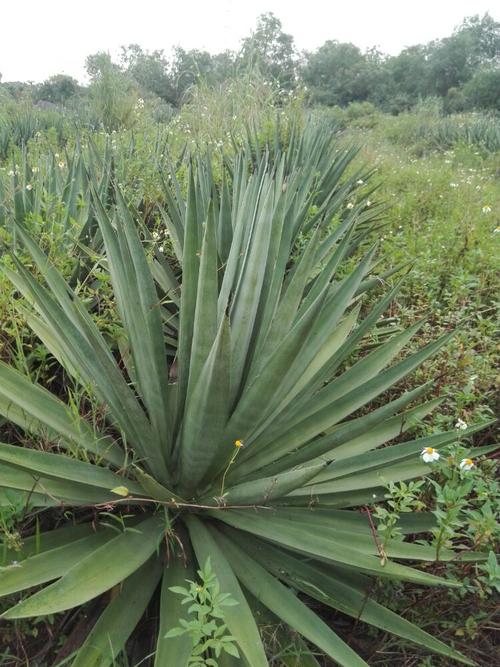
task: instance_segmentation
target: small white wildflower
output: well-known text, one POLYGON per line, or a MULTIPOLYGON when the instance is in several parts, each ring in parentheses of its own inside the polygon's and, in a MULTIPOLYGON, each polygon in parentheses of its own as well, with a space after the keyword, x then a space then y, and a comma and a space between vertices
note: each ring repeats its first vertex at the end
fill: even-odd
POLYGON ((359 185, 363 185, 364 183, 365 182, 361 179, 359 179, 358 181, 357 179, 357 184, 359 185))
POLYGON ((38 173, 40 170, 38 166, 34 166, 33 168, 32 166, 32 172, 34 173, 38 173))
POLYGON ((367 200, 366 203, 366 207, 370 207, 372 203, 370 200, 367 200))
POLYGON ((158 247, 159 251, 163 253, 164 249, 164 246, 163 245, 158 247))
POLYGON ((468 458, 463 458, 459 465, 462 470, 464 470, 468 471, 472 469, 473 466, 474 468, 474 463, 472 459, 468 458))
POLYGON ((60 169, 64 168, 65 164, 63 161, 59 161, 61 162, 58 162, 58 165, 60 169))
POLYGON ((468 427, 466 422, 460 418, 458 418, 456 424, 455 423, 455 428, 458 430, 466 430, 467 428, 468 427))
POLYGON ((158 232, 154 231, 153 230, 152 235, 153 239, 158 239, 159 235, 158 232))
POLYGON ((484 205, 482 208, 482 210, 483 214, 487 214, 491 212, 492 210, 491 206, 487 205, 484 205))
POLYGON ((31 183, 28 183, 26 186, 26 190, 31 191, 33 187, 31 183))
POLYGON ((422 458, 425 463, 431 463, 440 459, 440 455, 434 448, 430 447, 427 447, 422 450, 421 454, 422 458))
POLYGON ((8 175, 10 176, 14 176, 14 172, 15 173, 13 170, 9 170, 8 175))
POLYGON ((354 208, 354 204, 351 202, 350 201, 347 205, 347 209, 352 209, 354 208))
POLYGON ((59 154, 57 153, 54 154, 55 159, 58 159, 59 158, 59 154))
POLYGON ((451 182, 450 185, 451 188, 457 188, 460 186, 457 183, 451 182))
POLYGON ((500 226, 498 227, 496 227, 493 231, 493 233, 500 233, 500 226))

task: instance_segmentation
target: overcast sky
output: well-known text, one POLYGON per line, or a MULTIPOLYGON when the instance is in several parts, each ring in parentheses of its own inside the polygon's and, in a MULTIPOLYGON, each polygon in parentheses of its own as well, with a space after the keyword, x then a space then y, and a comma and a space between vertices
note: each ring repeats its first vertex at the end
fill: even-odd
POLYGON ((329 39, 352 42, 362 48, 377 46, 384 52, 395 54, 406 46, 446 36, 467 16, 489 12, 495 19, 500 20, 500 0, 305 0, 294 2, 290 0, 123 0, 27 0, 19 1, 0 0, 0 69, 3 81, 22 80, 40 81, 55 73, 66 73, 84 81, 84 62, 87 55, 103 49, 117 55, 120 45, 137 43, 146 49, 163 49, 167 52, 175 45, 191 48, 205 49, 213 53, 227 49, 237 49, 242 38, 254 28, 259 14, 271 11, 281 19, 285 31, 292 34, 299 49, 313 50, 329 39))

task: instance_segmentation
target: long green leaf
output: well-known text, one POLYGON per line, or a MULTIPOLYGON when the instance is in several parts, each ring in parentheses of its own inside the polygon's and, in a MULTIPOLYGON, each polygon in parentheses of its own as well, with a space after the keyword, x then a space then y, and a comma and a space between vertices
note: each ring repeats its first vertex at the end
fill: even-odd
POLYGON ((18 446, 0 443, 0 461, 29 470, 36 475, 59 478, 105 489, 109 491, 121 485, 127 487, 132 494, 143 494, 141 486, 135 482, 99 466, 70 458, 68 455, 56 454, 34 450, 18 446))
POLYGON ((155 659, 155 667, 166 667, 170 665, 177 667, 186 667, 193 648, 191 638, 188 634, 172 637, 166 637, 167 633, 172 629, 179 626, 179 620, 186 617, 186 608, 178 594, 170 590, 171 587, 186 585, 186 580, 194 581, 196 573, 192 563, 188 561, 184 564, 178 557, 172 556, 170 561, 164 566, 162 582, 160 606, 160 618, 155 659))
POLYGON ((6 595, 26 589, 58 578, 64 575, 76 564, 94 553, 99 548, 115 536, 114 532, 108 529, 99 531, 94 533, 44 551, 20 560, 0 569, 0 595, 6 595))
POLYGON ((335 661, 346 667, 367 667, 366 663, 345 643, 315 614, 286 587, 253 559, 248 556, 230 540, 218 532, 218 539, 230 564, 245 587, 262 603, 287 624, 316 645, 335 661))
POLYGON ((23 428, 38 435, 44 434, 44 428, 48 429, 48 436, 55 439, 59 436, 63 438, 62 446, 81 448, 120 467, 124 464, 125 459, 122 451, 108 439, 98 434, 93 433, 89 425, 77 414, 58 398, 39 385, 32 382, 22 374, 0 361, 0 413, 23 428))
POLYGON ((182 431, 180 453, 181 489, 193 490, 211 472, 219 468, 223 460, 227 460, 231 457, 233 444, 224 437, 224 430, 228 419, 230 371, 229 367, 230 349, 230 338, 229 323, 226 317, 221 324, 210 353, 198 378, 192 394, 188 397, 182 431))
POLYGON ((189 517, 186 521, 192 543, 198 562, 202 568, 209 557, 214 572, 217 577, 221 592, 230 594, 238 604, 234 611, 226 613, 225 620, 230 633, 234 636, 242 652, 253 667, 267 667, 268 663, 264 649, 254 618, 230 564, 228 563, 225 551, 219 546, 218 533, 207 527, 200 521, 194 517, 189 517))
POLYGON ((279 509, 275 511, 263 510, 252 511, 235 509, 229 510, 210 511, 211 515, 228 524, 267 539, 278 544, 298 551, 313 554, 330 562, 334 562, 350 566, 369 574, 430 585, 445 585, 454 586, 454 583, 390 561, 382 566, 377 557, 363 553, 351 547, 348 532, 337 539, 333 536, 325 536, 305 522, 294 521, 287 518, 281 518, 279 509))
POLYGON ((369 580, 365 584, 365 591, 349 584, 349 578, 343 573, 336 574, 334 569, 320 564, 309 563, 280 549, 259 541, 249 544, 247 540, 242 540, 240 532, 230 529, 227 535, 242 548, 247 550, 260 564, 286 583, 323 603, 364 622, 423 646, 427 649, 452 658, 466 664, 474 664, 462 655, 431 635, 370 598, 369 593, 369 580))
POLYGON ((133 532, 127 530, 111 540, 75 565, 58 581, 19 603, 4 613, 3 617, 8 619, 21 618, 51 614, 78 606, 94 598, 122 581, 148 560, 157 549, 164 530, 164 521, 159 517, 152 517, 133 527, 133 532))
POLYGON ((327 405, 313 413, 298 424, 291 430, 284 433, 265 449, 260 443, 258 448, 254 449, 252 463, 245 462, 250 469, 257 470, 277 457, 291 451, 331 427, 390 387, 408 374, 429 357, 436 353, 438 349, 448 342, 453 334, 448 334, 421 349, 409 357, 345 394, 331 405, 327 405))
POLYGON ((72 667, 108 667, 116 664, 116 659, 124 647, 127 640, 137 625, 147 606, 161 577, 162 569, 160 560, 153 557, 123 582, 118 593, 107 606, 86 638, 72 663, 72 667))
POLYGON ((109 270, 111 275, 113 288, 120 314, 126 326, 141 394, 147 409, 149 418, 157 436, 159 452, 155 458, 161 459, 161 446, 168 448, 172 435, 172 428, 169 422, 166 408, 168 371, 158 296, 154 284, 144 250, 138 236, 131 214, 124 201, 121 192, 117 188, 118 216, 115 232, 98 197, 94 194, 94 203, 98 220, 105 244, 109 270))
POLYGON ((0 469, 0 487, 23 490, 34 495, 33 502, 42 502, 42 506, 50 507, 54 505, 95 505, 108 503, 116 500, 118 496, 101 488, 60 479, 56 479, 40 475, 27 470, 23 470, 13 466, 3 465, 0 469))

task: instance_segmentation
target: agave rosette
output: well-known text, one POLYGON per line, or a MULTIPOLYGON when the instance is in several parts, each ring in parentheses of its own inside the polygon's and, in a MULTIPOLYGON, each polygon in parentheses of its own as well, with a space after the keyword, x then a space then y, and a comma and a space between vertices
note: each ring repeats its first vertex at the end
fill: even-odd
MULTIPOLYGON (((381 207, 365 207, 363 196, 347 209, 361 175, 351 168, 355 150, 338 151, 330 135, 309 126, 300 137, 296 132, 288 149, 270 154, 246 148, 225 165, 222 181, 216 184, 208 158, 190 165, 185 196, 172 172, 162 211, 175 257, 170 260, 156 250, 117 188, 115 208, 105 207, 94 188, 93 205, 124 336, 120 354, 100 332, 90 312, 20 224, 15 232, 36 265, 38 279, 14 256, 6 273, 24 298, 19 304, 29 324, 69 375, 93 394, 104 415, 101 425, 89 422, 67 403, 7 365, 0 364, 0 411, 6 418, 50 446, 33 448, 0 443, 0 487, 22 494, 37 508, 75 508, 74 523, 26 538, 20 555, 10 551, 0 575, 0 595, 24 591, 22 599, 4 614, 4 619, 36 617, 77 607, 115 587, 115 593, 74 657, 73 667, 113 664, 157 591, 161 590, 155 666, 186 666, 192 646, 189 636, 165 636, 185 613, 171 587, 182 585, 209 556, 221 589, 239 603, 224 619, 240 650, 241 660, 226 655, 224 664, 268 665, 256 618, 260 607, 342 666, 366 665, 365 661, 296 595, 297 590, 335 609, 466 664, 473 664, 453 649, 368 597, 374 576, 429 585, 455 585, 403 562, 435 559, 431 547, 402 540, 392 542, 385 560, 366 515, 354 508, 381 500, 384 483, 418 477, 427 470, 419 455, 423 446, 443 446, 456 440, 456 432, 442 433, 381 448, 437 408, 440 399, 424 400, 429 382, 370 410, 360 410, 412 372, 450 339, 448 335, 404 357, 400 354, 419 328, 397 331, 370 351, 356 355, 397 293, 397 285, 360 316, 364 295, 380 285, 374 274, 376 248, 366 248, 358 262, 353 259, 378 223, 381 207), (80 520, 86 507, 125 517, 118 532, 102 522, 80 520)), ((429 530, 429 516, 410 516, 401 526, 404 534, 429 530)), ((455 556, 444 550, 443 560, 455 556)))

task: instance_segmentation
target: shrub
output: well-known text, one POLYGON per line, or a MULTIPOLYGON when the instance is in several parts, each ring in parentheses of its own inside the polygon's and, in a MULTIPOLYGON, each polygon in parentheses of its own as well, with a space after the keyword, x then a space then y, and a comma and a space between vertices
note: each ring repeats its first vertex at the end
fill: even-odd
POLYGON ((487 109, 496 111, 500 111, 500 69, 492 69, 478 72, 470 81, 466 83, 463 89, 463 93, 465 98, 471 107, 482 109, 487 109))

